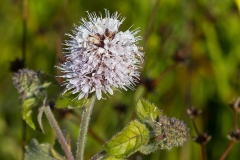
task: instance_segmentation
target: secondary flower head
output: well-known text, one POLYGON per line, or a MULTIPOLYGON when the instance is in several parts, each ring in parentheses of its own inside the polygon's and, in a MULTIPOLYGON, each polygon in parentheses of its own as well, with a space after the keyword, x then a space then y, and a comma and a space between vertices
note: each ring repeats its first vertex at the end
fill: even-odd
POLYGON ((78 93, 78 99, 85 97, 87 98, 89 94, 95 92, 98 100, 102 98, 102 91, 106 94, 113 94, 112 88, 128 90, 127 88, 133 89, 139 78, 140 74, 138 71, 139 66, 143 61, 143 54, 140 47, 137 46, 137 43, 141 38, 135 35, 140 31, 137 29, 132 31, 128 30, 124 32, 118 30, 124 19, 116 12, 110 16, 109 10, 105 10, 105 17, 97 16, 96 13, 88 13, 88 19, 83 18, 81 26, 77 26, 73 32, 73 35, 68 34, 71 39, 65 42, 67 52, 65 54, 66 60, 59 68, 64 74, 62 77, 66 78, 64 85, 66 85, 67 91, 71 90, 73 94, 78 93))
POLYGON ((22 70, 18 70, 18 72, 14 73, 14 75, 12 79, 13 81, 13 83, 16 88, 21 96, 21 99, 24 100, 30 97, 36 96, 40 96, 39 95, 41 91, 41 83, 39 79, 38 74, 32 70, 26 69, 20 69, 22 70))
POLYGON ((189 129, 184 122, 181 121, 175 118, 169 118, 166 116, 163 116, 159 117, 159 122, 155 123, 155 131, 157 136, 156 140, 158 141, 158 144, 161 149, 165 149, 170 150, 172 147, 177 146, 175 147, 181 146, 186 141, 188 137, 189 129))

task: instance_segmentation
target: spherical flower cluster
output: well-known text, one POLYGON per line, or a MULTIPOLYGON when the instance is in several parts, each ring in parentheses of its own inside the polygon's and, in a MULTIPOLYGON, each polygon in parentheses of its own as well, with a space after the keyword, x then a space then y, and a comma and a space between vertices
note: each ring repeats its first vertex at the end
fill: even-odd
POLYGON ((102 98, 102 93, 113 95, 113 88, 127 90, 128 88, 133 89, 139 78, 140 74, 138 71, 139 66, 143 61, 143 54, 140 47, 137 46, 137 43, 141 38, 135 35, 140 31, 137 29, 133 31, 128 30, 124 32, 118 30, 124 19, 116 12, 110 16, 109 10, 105 10, 105 16, 103 19, 102 15, 98 16, 94 13, 88 13, 88 20, 84 18, 82 20, 82 25, 79 26, 73 31, 73 35, 68 34, 71 39, 65 42, 67 52, 65 53, 66 61, 58 67, 65 75, 61 76, 65 78, 66 91, 71 91, 73 94, 78 93, 78 99, 87 98, 89 94, 95 92, 98 100, 102 98))
POLYGON ((41 83, 38 77, 38 74, 32 70, 26 69, 22 69, 15 73, 12 79, 13 81, 13 83, 16 88, 21 96, 22 101, 23 100, 33 96, 38 96, 40 94, 41 84, 41 83))
POLYGON ((159 117, 159 122, 155 123, 154 130, 155 128, 157 138, 156 139, 158 145, 161 149, 165 149, 170 150, 172 147, 177 146, 175 147, 181 146, 186 141, 188 137, 189 129, 184 122, 181 121, 175 118, 169 118, 166 116, 163 116, 159 117))

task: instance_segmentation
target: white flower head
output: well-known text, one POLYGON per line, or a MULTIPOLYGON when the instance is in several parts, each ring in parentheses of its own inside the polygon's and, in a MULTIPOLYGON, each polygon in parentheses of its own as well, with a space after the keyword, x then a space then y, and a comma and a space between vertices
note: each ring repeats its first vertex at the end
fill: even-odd
POLYGON ((67 52, 65 54, 66 60, 59 68, 64 74, 62 77, 66 78, 64 85, 66 85, 66 91, 71 90, 72 94, 78 93, 78 99, 87 98, 89 94, 95 92, 99 101, 102 97, 102 93, 113 95, 113 88, 127 90, 128 88, 133 89, 138 81, 140 74, 137 70, 138 70, 140 64, 143 63, 143 52, 140 52, 141 48, 137 46, 137 42, 142 38, 135 35, 140 31, 137 29, 132 31, 128 30, 124 32, 118 30, 124 19, 116 12, 110 16, 109 10, 105 10, 105 17, 103 18, 101 14, 98 16, 94 13, 88 13, 88 19, 83 18, 81 26, 77 26, 73 32, 73 35, 67 34, 70 36, 71 40, 65 42, 67 52))

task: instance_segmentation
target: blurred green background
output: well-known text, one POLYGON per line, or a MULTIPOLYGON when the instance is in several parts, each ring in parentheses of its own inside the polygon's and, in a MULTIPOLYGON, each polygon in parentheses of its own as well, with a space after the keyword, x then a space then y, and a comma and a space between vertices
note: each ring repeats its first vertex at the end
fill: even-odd
MULTIPOLYGON (((186 108, 193 106, 204 111, 197 119, 197 126, 201 132, 206 132, 212 136, 211 140, 206 146, 206 157, 210 160, 219 159, 230 142, 226 137, 229 130, 234 128, 233 111, 227 106, 232 99, 238 97, 240 93, 240 0, 158 0, 40 0, 27 0, 26 39, 26 56, 25 67, 34 70, 41 70, 54 76, 61 75, 54 66, 59 64, 62 60, 62 44, 64 40, 69 38, 64 33, 71 33, 74 24, 79 25, 81 18, 87 16, 85 11, 104 12, 105 8, 113 12, 118 11, 126 19, 120 28, 123 32, 133 25, 132 29, 140 27, 140 34, 143 38, 139 45, 144 47, 145 57, 145 62, 142 69, 141 83, 137 86, 135 91, 129 91, 115 92, 114 96, 97 102, 92 116, 86 149, 86 160, 102 149, 102 145, 125 126, 129 121, 135 117, 134 108, 139 97, 143 97, 154 103, 168 116, 184 120, 190 128, 189 140, 182 147, 174 148, 170 151, 159 150, 153 154, 146 156, 137 153, 131 156, 130 159, 173 160, 195 160, 200 159, 200 147, 192 139, 196 134, 186 113, 186 108)), ((13 86, 11 78, 13 74, 10 70, 10 63, 17 58, 22 59, 22 41, 23 31, 22 0, 0 0, 0 47, 1 51, 0 66, 1 70, 0 75, 0 160, 20 160, 22 155, 21 145, 22 141, 22 123, 17 90, 13 86)), ((53 109, 62 129, 70 132, 74 151, 78 132, 81 110, 70 111, 53 109)), ((26 135, 27 145, 32 138, 37 138, 40 143, 46 142, 54 144, 54 135, 45 118, 44 120, 45 135, 37 131, 33 131, 27 126, 26 135)), ((231 160, 240 159, 240 146, 237 142, 226 159, 231 160)))

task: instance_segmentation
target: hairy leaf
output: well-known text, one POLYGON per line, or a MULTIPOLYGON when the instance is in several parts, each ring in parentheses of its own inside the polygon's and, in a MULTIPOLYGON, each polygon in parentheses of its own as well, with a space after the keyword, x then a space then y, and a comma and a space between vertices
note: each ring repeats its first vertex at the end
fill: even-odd
POLYGON ((110 140, 104 147, 105 150, 110 157, 112 156, 116 158, 122 158, 127 157, 134 153, 135 152, 142 146, 147 144, 149 140, 149 132, 145 125, 136 120, 135 120, 131 122, 125 127, 125 128, 110 140))
POLYGON ((25 100, 24 100, 21 107, 22 113, 23 118, 30 127, 35 130, 36 128, 36 126, 34 122, 33 121, 34 115, 33 117, 33 112, 32 108, 36 106, 37 104, 37 102, 36 98, 29 98, 25 100))
POLYGON ((158 117, 162 114, 160 110, 153 104, 152 104, 146 100, 142 98, 140 98, 137 103, 136 109, 136 113, 138 117, 141 121, 152 121, 157 119, 157 117, 158 117))
POLYGON ((65 93, 60 95, 57 100, 56 103, 56 108, 79 108, 83 106, 85 104, 89 102, 89 99, 85 99, 83 98, 79 100, 76 97, 78 96, 75 94, 73 94, 69 91, 65 93))
POLYGON ((150 143, 152 144, 145 145, 141 147, 138 151, 146 155, 156 151, 158 148, 157 143, 150 143))
POLYGON ((26 151, 24 155, 24 160, 66 160, 65 158, 61 156, 52 148, 50 144, 44 143, 46 144, 39 144, 37 140, 36 139, 32 139, 29 145, 25 147, 26 149, 26 151))
MULTIPOLYGON (((35 130, 36 129, 41 130, 44 134, 42 123, 42 109, 40 108, 43 104, 45 98, 48 104, 51 101, 55 101, 61 89, 59 83, 54 79, 55 78, 44 73, 39 72, 35 79, 29 82, 31 84, 26 85, 25 90, 29 90, 21 101, 20 107, 22 112, 22 116, 23 118, 30 127, 35 130)), ((26 77, 26 79, 30 79, 32 77, 26 77)))
POLYGON ((45 88, 47 95, 48 101, 51 100, 55 101, 62 90, 62 88, 54 77, 45 73, 42 73, 42 71, 39 75, 40 81, 41 79, 42 87, 45 88))

